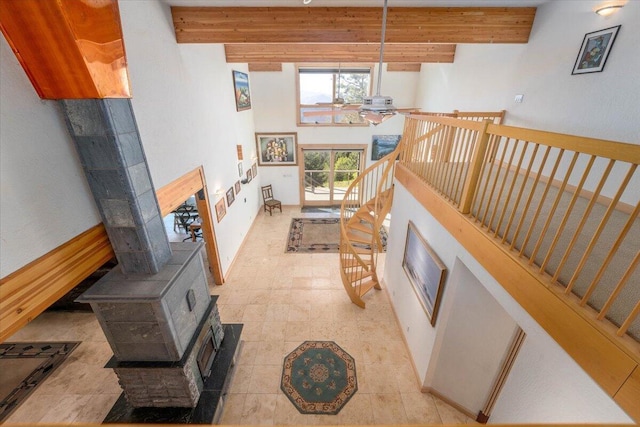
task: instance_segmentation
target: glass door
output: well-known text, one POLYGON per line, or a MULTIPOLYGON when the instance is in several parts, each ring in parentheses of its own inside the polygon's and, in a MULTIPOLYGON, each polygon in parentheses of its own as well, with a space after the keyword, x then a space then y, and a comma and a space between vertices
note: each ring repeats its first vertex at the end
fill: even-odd
POLYGON ((300 181, 303 187, 301 193, 303 206, 339 206, 348 187, 362 172, 364 148, 302 148, 304 163, 304 179, 300 181))

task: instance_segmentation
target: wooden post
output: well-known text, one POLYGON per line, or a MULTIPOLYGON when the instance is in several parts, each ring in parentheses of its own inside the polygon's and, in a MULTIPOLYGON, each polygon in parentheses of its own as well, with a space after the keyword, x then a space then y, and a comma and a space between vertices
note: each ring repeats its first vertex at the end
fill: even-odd
POLYGON ((491 120, 483 120, 483 127, 478 133, 476 143, 474 147, 472 157, 469 166, 469 170, 464 185, 459 208, 461 213, 466 214, 470 212, 473 199, 482 167, 490 136, 487 132, 487 127, 491 120))
POLYGON ((221 266, 215 233, 213 227, 212 214, 209 201, 207 187, 203 169, 200 166, 199 171, 203 188, 196 193, 196 202, 201 223, 201 228, 206 247, 207 257, 209 264, 209 269, 213 276, 216 285, 222 285, 224 282, 224 277, 221 270, 221 266))

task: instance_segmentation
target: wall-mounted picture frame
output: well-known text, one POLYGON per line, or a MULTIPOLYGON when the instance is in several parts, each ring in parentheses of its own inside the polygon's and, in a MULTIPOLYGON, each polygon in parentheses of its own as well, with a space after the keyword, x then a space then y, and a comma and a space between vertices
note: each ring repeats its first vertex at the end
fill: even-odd
POLYGON ((247 110, 251 108, 251 101, 249 83, 248 75, 245 73, 233 70, 232 72, 233 76, 234 88, 236 104, 236 108, 238 112, 240 111, 247 110))
POLYGON ((241 184, 239 180, 234 184, 236 196, 241 190, 241 184))
POLYGON ((238 175, 241 179, 242 178, 244 173, 243 170, 243 163, 241 162, 239 162, 237 166, 238 170, 238 175))
POLYGON ((232 185, 226 192, 226 196, 227 206, 229 206, 230 208, 231 204, 235 201, 235 197, 234 188, 232 185))
POLYGON ((226 214, 225 198, 221 198, 215 205, 215 207, 217 222, 220 223, 222 219, 226 214))
POLYGON ((618 32, 621 26, 617 26, 585 34, 584 38, 577 57, 572 73, 572 75, 600 72, 604 69, 606 62, 611 50, 618 32))
POLYGON ((258 166, 293 166, 297 165, 297 133, 256 133, 256 145, 258 156, 258 166))
POLYGON ((253 163, 251 168, 253 177, 257 177, 258 170, 257 165, 256 163, 253 163))
POLYGON ((446 277, 446 267, 418 231, 413 222, 409 221, 406 238, 404 255, 402 264, 403 268, 422 307, 430 320, 432 326, 436 325, 435 324, 446 277))
POLYGON ((251 182, 253 178, 252 172, 251 168, 249 168, 246 173, 246 177, 247 183, 251 182))
POLYGON ((372 141, 371 160, 376 161, 381 159, 395 150, 399 143, 401 139, 401 135, 372 135, 372 141))

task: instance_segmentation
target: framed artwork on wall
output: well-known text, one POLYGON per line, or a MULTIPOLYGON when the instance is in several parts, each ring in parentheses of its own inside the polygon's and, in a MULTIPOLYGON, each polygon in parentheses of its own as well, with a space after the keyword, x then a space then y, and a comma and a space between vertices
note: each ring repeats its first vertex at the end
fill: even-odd
POLYGON ((243 166, 242 162, 239 162, 237 168, 238 166, 238 175, 241 179, 243 175, 243 166))
POLYGON ((254 162, 251 168, 253 177, 255 178, 257 175, 258 170, 257 168, 257 164, 255 163, 254 162))
POLYGON ((446 267, 418 231, 414 224, 410 221, 408 225, 404 255, 402 264, 403 268, 422 307, 430 320, 432 326, 435 325, 438 310, 443 291, 446 272, 446 267))
POLYGON ((395 150, 401 138, 401 135, 372 135, 372 141, 371 160, 376 161, 381 159, 395 150))
POLYGON ((232 186, 227 190, 226 194, 227 206, 229 206, 230 208, 231 204, 235 201, 234 187, 232 186))
POLYGON ((252 172, 251 168, 247 170, 246 175, 246 179, 247 183, 251 182, 253 178, 252 172))
POLYGON ((236 180, 235 186, 234 184, 236 196, 241 190, 241 184, 239 180, 237 182, 236 180))
POLYGON ((585 35, 572 72, 572 75, 599 72, 603 71, 605 64, 621 25, 594 32, 588 33, 585 35))
POLYGON ((293 166, 297 165, 297 133, 256 133, 256 145, 258 156, 258 165, 263 166, 293 166))
POLYGON ((249 84, 248 75, 245 73, 233 70, 233 77, 235 96, 236 103, 236 107, 237 111, 241 111, 250 109, 251 107, 250 91, 249 84))
POLYGON ((215 204, 215 208, 217 221, 219 223, 226 214, 226 209, 225 202, 224 198, 222 198, 215 204))

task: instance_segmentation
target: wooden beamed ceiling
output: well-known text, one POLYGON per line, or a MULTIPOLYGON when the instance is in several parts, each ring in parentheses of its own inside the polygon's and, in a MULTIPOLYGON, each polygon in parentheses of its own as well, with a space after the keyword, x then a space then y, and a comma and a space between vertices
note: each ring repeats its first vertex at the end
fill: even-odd
MULTIPOLYGON (((381 33, 382 8, 359 7, 171 7, 177 43, 224 43, 228 62, 261 63, 304 62, 378 62, 381 33)), ((507 8, 503 7, 445 8, 390 7, 388 11, 384 63, 404 63, 453 62, 456 43, 527 43, 537 8, 525 7, 507 8)))
MULTIPOLYGON (((310 62, 364 62, 375 63, 379 61, 380 45, 359 43, 355 44, 307 44, 285 43, 263 44, 248 43, 244 44, 225 44, 226 59, 228 63, 262 63, 287 62, 291 63, 310 62)), ((453 62, 456 45, 452 44, 400 44, 391 43, 385 44, 384 55, 384 63, 426 63, 435 62, 449 63, 453 62)))

